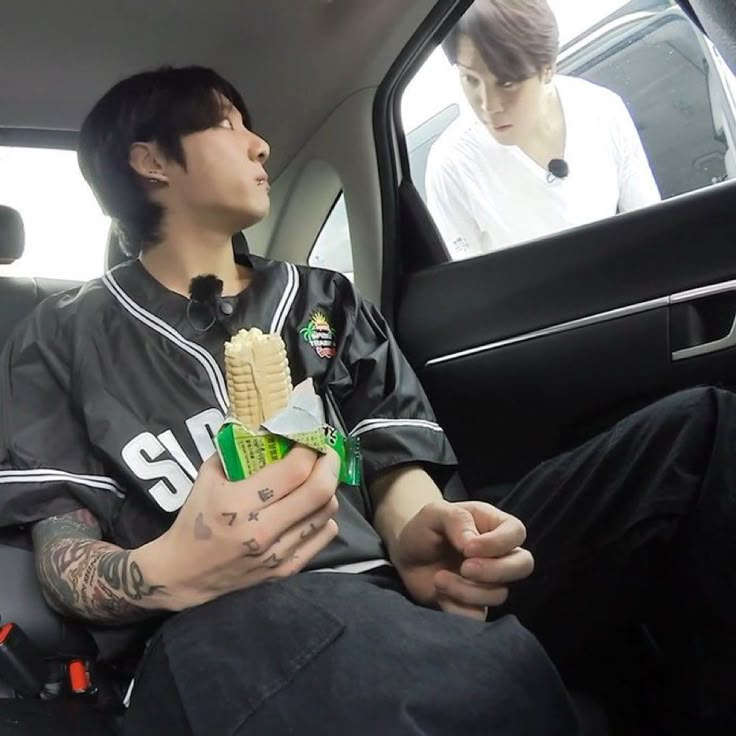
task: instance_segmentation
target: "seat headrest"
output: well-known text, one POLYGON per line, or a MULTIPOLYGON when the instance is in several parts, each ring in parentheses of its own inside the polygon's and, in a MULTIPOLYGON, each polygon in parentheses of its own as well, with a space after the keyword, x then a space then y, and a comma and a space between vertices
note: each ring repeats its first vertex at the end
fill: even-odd
POLYGON ((0 264, 9 264, 19 259, 23 254, 25 242, 25 232, 22 217, 18 211, 10 207, 0 205, 0 264))

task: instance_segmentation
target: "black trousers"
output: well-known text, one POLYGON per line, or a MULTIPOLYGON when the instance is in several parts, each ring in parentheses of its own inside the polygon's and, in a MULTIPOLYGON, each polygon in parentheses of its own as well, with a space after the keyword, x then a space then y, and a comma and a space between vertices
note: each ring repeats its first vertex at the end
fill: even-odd
POLYGON ((530 579, 513 586, 506 611, 512 611, 536 635, 572 687, 604 687, 598 695, 631 698, 638 688, 657 684, 633 680, 637 663, 631 635, 632 625, 645 624, 661 666, 653 674, 664 681, 657 700, 649 702, 664 734, 736 734, 736 394, 705 387, 676 394, 632 415, 579 448, 540 465, 518 484, 498 505, 521 518, 528 527, 528 548, 535 554, 536 570, 530 579))
POLYGON ((391 571, 386 575, 304 574, 236 593, 173 617, 163 626, 145 656, 124 725, 124 736, 191 734, 199 736, 302 734, 306 736, 455 736, 517 735, 522 736, 575 736, 579 725, 558 673, 535 638, 510 615, 494 622, 478 622, 422 608, 407 600, 391 571))
POLYGON ((555 671, 538 645, 538 638, 569 683, 607 674, 607 665, 627 648, 618 645, 629 632, 645 624, 664 663, 669 701, 661 703, 661 733, 736 734, 736 395, 711 389, 698 389, 671 396, 634 415, 579 448, 539 466, 513 488, 499 505, 524 520, 538 568, 530 579, 515 585, 505 610, 494 612, 494 621, 482 624, 419 608, 377 576, 306 575, 244 591, 174 617, 162 627, 143 664, 126 722, 126 734, 170 733, 195 734, 406 734, 571 735, 577 732, 574 715, 555 671))

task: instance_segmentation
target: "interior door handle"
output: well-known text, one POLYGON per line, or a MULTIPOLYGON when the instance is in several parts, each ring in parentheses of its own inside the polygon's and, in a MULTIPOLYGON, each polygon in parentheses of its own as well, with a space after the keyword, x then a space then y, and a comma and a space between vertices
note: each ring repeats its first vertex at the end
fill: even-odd
POLYGON ((672 360, 675 361, 692 358, 727 349, 736 346, 736 316, 729 332, 725 337, 686 348, 680 349, 672 352, 672 360))
POLYGON ((674 310, 680 305, 689 311, 680 313, 684 315, 689 314, 690 321, 698 322, 701 328, 696 330, 685 328, 683 338, 687 346, 672 350, 672 360, 677 361, 693 358, 736 347, 736 280, 675 294, 670 297, 670 307, 672 322, 676 321, 674 310))

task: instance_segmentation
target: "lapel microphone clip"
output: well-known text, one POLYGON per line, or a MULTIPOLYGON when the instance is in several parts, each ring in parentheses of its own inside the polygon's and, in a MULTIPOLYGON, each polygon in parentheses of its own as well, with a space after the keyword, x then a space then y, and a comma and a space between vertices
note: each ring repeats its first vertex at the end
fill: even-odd
POLYGON ((186 315, 191 326, 198 332, 207 332, 214 324, 217 318, 217 314, 222 302, 223 281, 213 274, 196 276, 191 280, 189 289, 190 299, 187 305, 186 315))
POLYGON ((569 165, 564 159, 554 158, 549 161, 548 168, 547 182, 552 183, 559 179, 565 179, 569 174, 569 165))

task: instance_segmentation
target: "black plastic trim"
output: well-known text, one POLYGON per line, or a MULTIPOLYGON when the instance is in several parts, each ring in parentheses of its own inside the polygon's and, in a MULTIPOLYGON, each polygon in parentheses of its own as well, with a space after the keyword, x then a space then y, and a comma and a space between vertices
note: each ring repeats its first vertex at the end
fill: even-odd
POLYGON ((400 241, 399 204, 399 186, 405 174, 409 172, 408 157, 400 111, 401 95, 413 72, 421 66, 431 52, 431 44, 436 39, 441 39, 471 4, 473 0, 442 0, 436 4, 392 65, 377 91, 373 109, 373 119, 383 224, 382 238, 383 246, 383 261, 381 291, 381 308, 389 324, 393 324, 395 316, 397 292, 402 270, 402 258, 397 245, 400 241))
POLYGON ((401 310, 395 331, 405 353, 415 367, 423 366, 428 360, 594 314, 736 277, 736 262, 732 257, 733 202, 736 197, 736 180, 667 200, 663 203, 564 232, 534 242, 463 261, 448 263, 405 275, 401 287, 401 310))

